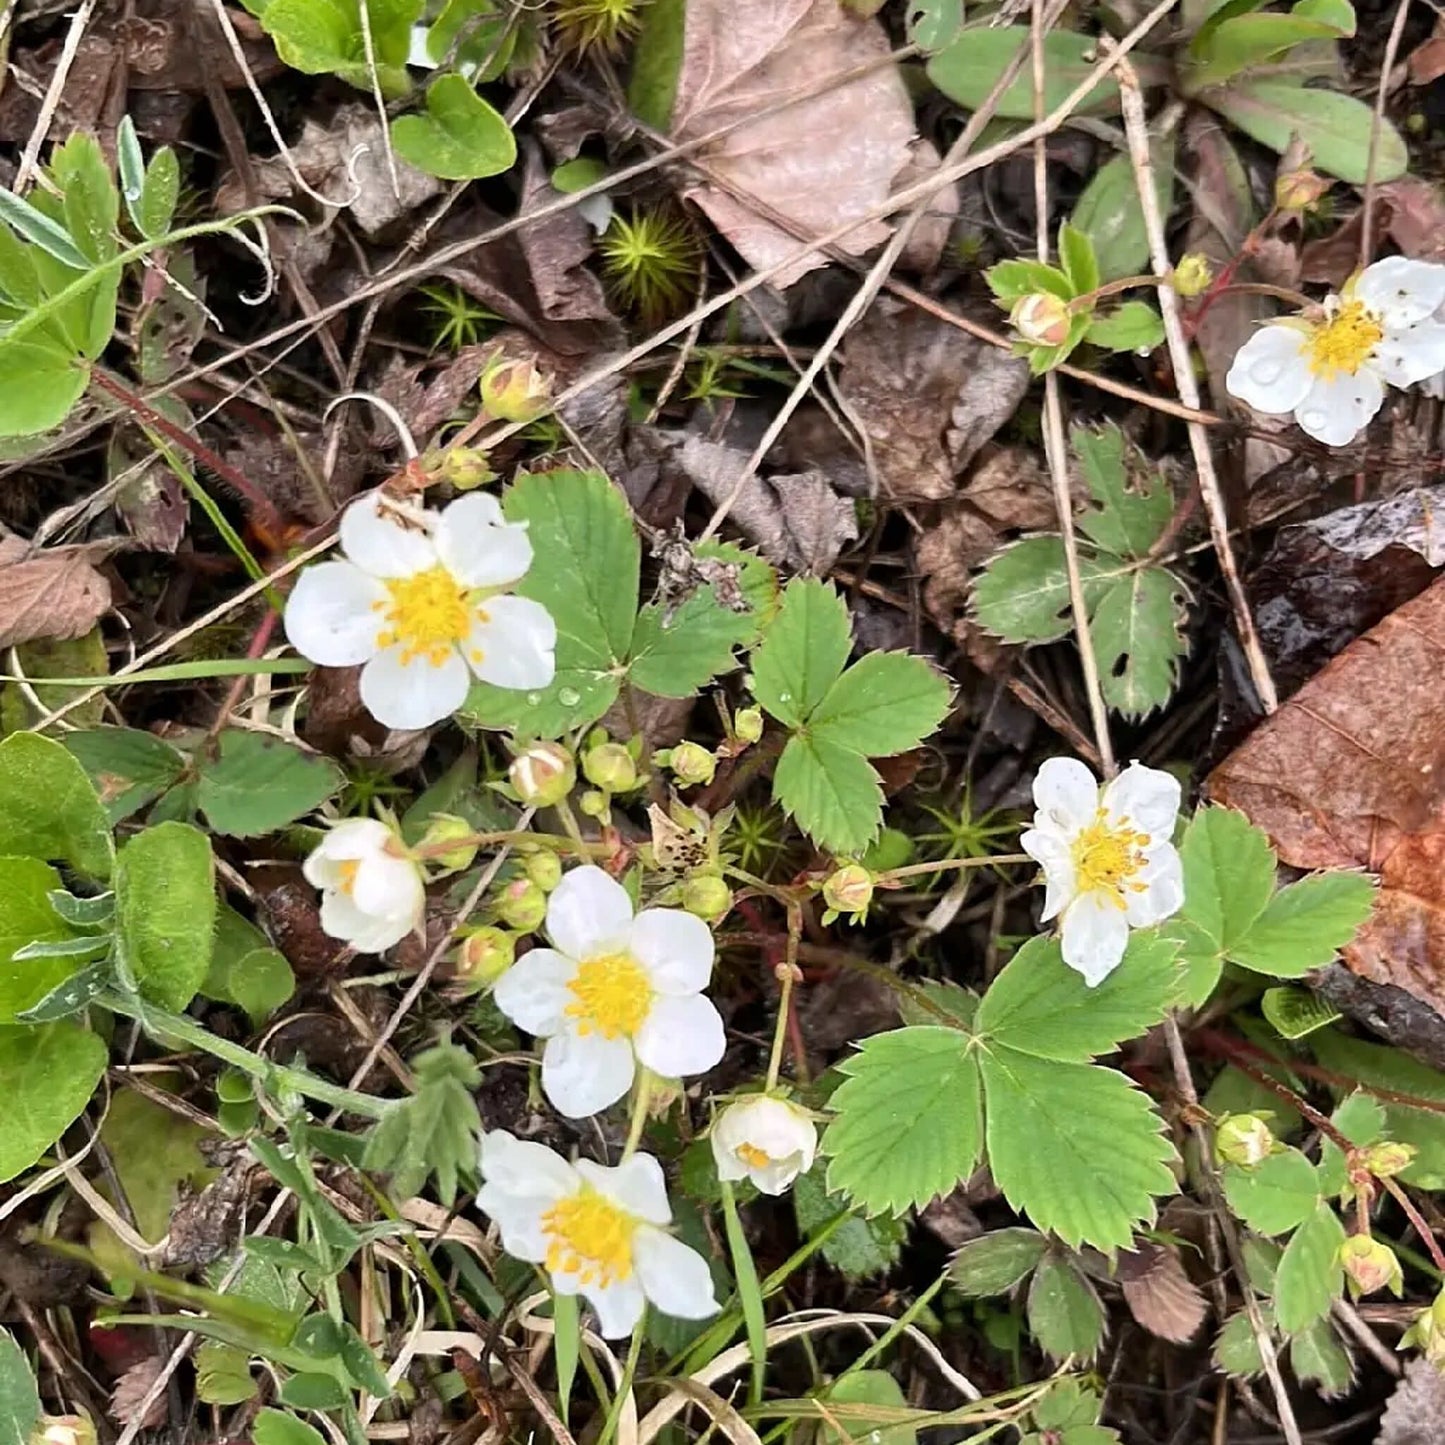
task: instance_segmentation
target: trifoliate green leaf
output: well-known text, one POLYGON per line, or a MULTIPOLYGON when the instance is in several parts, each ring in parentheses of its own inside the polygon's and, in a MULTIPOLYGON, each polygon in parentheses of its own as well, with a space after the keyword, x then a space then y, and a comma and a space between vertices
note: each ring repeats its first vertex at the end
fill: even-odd
POLYGON ((981 1038, 1041 1058, 1081 1064, 1115 1047, 1120 1041, 1139 1036, 1164 1016, 1174 990, 1177 947, 1170 941, 1146 932, 1133 933, 1123 960, 1098 986, 1090 988, 1079 973, 1064 964, 1058 939, 1040 936, 1029 940, 992 983, 978 1009, 976 1027, 981 1038))
POLYGON ((391 124, 391 140, 398 156, 426 173, 446 180, 471 180, 497 175, 511 168, 517 157, 516 140, 504 117, 476 92, 468 78, 451 72, 438 77, 426 89, 424 114, 399 115, 391 124))
POLYGON ((33 1164, 69 1127, 87 1105, 106 1067, 109 1052, 103 1039, 69 1019, 38 1026, 0 1026, 0 1096, 6 1103, 0 1114, 0 1182, 8 1182, 33 1164))
POLYGON ((1006 1228, 989 1232, 963 1244, 949 1265, 949 1275, 963 1294, 973 1297, 985 1297, 1006 1293, 1023 1280, 1037 1265, 1047 1246, 1047 1238, 1035 1230, 1024 1228, 1006 1228))
MULTIPOLYGON (((1214 1364, 1224 1373, 1239 1379, 1251 1379, 1263 1373, 1264 1365, 1257 1335, 1246 1311, 1240 1310, 1226 1321, 1216 1338, 1213 1353, 1214 1364)), ((1264 1319, 1264 1326, 1270 1332, 1273 1328, 1273 1309, 1267 1302, 1261 1301, 1258 1307, 1264 1319)))
POLYGON ((1345 1231, 1332 1207, 1322 1202, 1290 1238, 1280 1262, 1275 1284, 1275 1304, 1280 1328, 1290 1334, 1303 1330, 1327 1314, 1342 1285, 1342 1274, 1338 1259, 1339 1249, 1345 1238, 1345 1231))
POLYGON ((1051 1250, 1041 1261, 1030 1284, 1027 1300, 1027 1317, 1029 1329, 1040 1346, 1056 1361, 1075 1356, 1084 1364, 1094 1357, 1103 1341, 1105 1322, 1103 1306, 1089 1281, 1071 1261, 1051 1250))
POLYGON ((823 1151, 830 1156, 827 1177, 828 1190, 845 1194, 869 1213, 901 1213, 947 1192, 972 1173, 979 1160, 983 1129, 978 1070, 969 1036, 960 1031, 942 1027, 914 1026, 872 1036, 838 1068, 848 1076, 830 1099, 836 1115, 824 1134, 823 1151))
MULTIPOLYGON (((854 1213, 832 1232, 820 1249, 827 1262, 849 1279, 858 1280, 884 1273, 898 1263, 908 1231, 907 1223, 888 1215, 869 1217, 854 1213)), ((809 1239, 848 1205, 842 1196, 828 1193, 821 1167, 795 1180, 792 1192, 795 1214, 800 1234, 809 1239)))
POLYGON ((65 863, 80 873, 97 880, 110 877, 113 849, 110 826, 102 806, 82 766, 60 743, 35 733, 24 732, 11 735, 0 743, 0 853, 65 863))
MULTIPOLYGON (((978 622, 988 631, 1013 643, 1041 643, 1062 639, 1072 631, 1073 624, 1063 543, 1058 536, 1029 537, 1000 551, 991 558, 975 583, 974 606, 978 622)), ((1111 574, 1091 558, 1080 558, 1081 583, 1087 610, 1097 605, 1111 581, 1126 571, 1119 563, 1111 574)))
POLYGON ((751 657, 754 697, 760 705, 785 726, 798 729, 807 720, 842 673, 852 645, 847 608, 834 589, 813 579, 794 579, 785 589, 780 610, 751 657))
POLYGON ((949 686, 943 677, 921 657, 899 652, 872 652, 862 658, 833 683, 808 720, 808 733, 868 757, 885 757, 911 749, 938 727, 949 707, 949 686))
POLYGON ((1167 526, 1175 506, 1168 485, 1137 449, 1130 444, 1119 427, 1109 424, 1096 431, 1081 427, 1073 429, 1069 441, 1078 458, 1095 505, 1078 518, 1079 531, 1104 552, 1138 560, 1145 558, 1167 526))
POLYGON ((795 734, 787 743, 774 771, 774 798, 820 848, 840 854, 861 853, 873 840, 881 827, 883 795, 877 773, 861 754, 834 744, 823 737, 795 734))
POLYGON ((1250 1228, 1266 1236, 1280 1235, 1296 1228, 1312 1215, 1320 1199, 1320 1183, 1313 1165, 1298 1149, 1285 1148, 1248 1167, 1231 1164, 1224 1166, 1222 1177, 1226 1197, 1233 1212, 1250 1228))
POLYGON ((415 1093, 391 1105, 369 1136, 363 1167, 391 1174, 394 1193, 402 1199, 418 1193, 429 1176, 435 1176, 438 1196, 449 1207, 455 1198, 459 1177, 474 1174, 482 1125, 473 1093, 480 1084, 480 1070, 471 1055, 455 1044, 443 1044, 432 1047, 410 1061, 415 1080, 415 1093))
POLYGON ((214 831, 231 836, 254 837, 275 832, 313 810, 341 790, 346 778, 332 760, 306 753, 280 739, 242 729, 229 729, 221 734, 216 752, 198 756, 198 805, 214 831))
POLYGON ((1129 1247, 1136 1227, 1155 1218, 1155 1196, 1173 1192, 1176 1180, 1167 1165, 1175 1156, 1147 1096, 1120 1073, 1098 1065, 1068 1064, 1038 1059, 992 1043, 979 1053, 986 1098, 988 1158, 995 1180, 1012 1207, 1040 1229, 1053 1232, 1073 1247, 1086 1243, 1105 1251, 1129 1247))
POLYGON ((1330 962, 1355 935, 1369 917, 1377 891, 1374 882, 1363 874, 1335 871, 1308 877, 1279 891, 1242 937, 1229 950, 1230 959, 1248 968, 1277 977, 1298 977, 1330 962))
POLYGON ((1092 319, 1084 338, 1092 344, 1113 351, 1147 354, 1162 344, 1165 338, 1164 328, 1159 312, 1147 303, 1139 300, 1130 300, 1092 319))
POLYGON ((1242 813, 1223 807, 1205 807, 1197 811, 1187 826, 1180 845, 1185 900, 1181 915, 1199 928, 1221 952, 1228 952, 1260 916, 1275 890, 1276 858, 1263 831, 1252 825, 1242 813))

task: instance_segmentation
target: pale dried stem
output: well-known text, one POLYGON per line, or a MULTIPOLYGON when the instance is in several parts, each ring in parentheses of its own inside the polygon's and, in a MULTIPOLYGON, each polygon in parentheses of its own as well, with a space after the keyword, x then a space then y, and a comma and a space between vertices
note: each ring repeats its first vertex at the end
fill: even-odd
POLYGON ((38 117, 26 144, 12 188, 14 194, 22 194, 36 168, 40 151, 48 134, 61 99, 84 32, 96 7, 97 0, 85 0, 72 17, 53 76, 45 94, 38 117))
MULTIPOLYGON (((1227 512, 1206 429, 1193 421, 1186 425, 1197 472, 1197 479, 1221 573, 1224 579, 1242 649, 1262 707, 1267 714, 1278 710, 1278 696, 1240 577, 1232 547, 1227 512)), ((1136 74, 1127 60, 1122 60, 1117 71, 1129 154, 1144 217, 1154 274, 1167 277, 1172 269, 1153 177, 1143 97, 1136 74)), ((1199 409, 1200 398, 1188 341, 1183 330, 1177 293, 1166 283, 1157 286, 1160 310, 1180 400, 1193 409, 1199 409)))
POLYGON ((1385 122, 1385 111, 1391 74, 1395 65, 1410 7, 1410 0, 1399 0, 1385 48, 1375 102, 1367 156, 1366 173, 1363 193, 1359 264, 1362 270, 1371 260, 1373 214, 1375 199, 1375 175, 1380 135, 1385 122))
POLYGON ((368 0, 358 0, 362 36, 371 94, 376 110, 393 195, 399 202, 401 198, 400 179, 390 133, 386 104, 381 88, 375 53, 374 37, 370 20, 368 0))

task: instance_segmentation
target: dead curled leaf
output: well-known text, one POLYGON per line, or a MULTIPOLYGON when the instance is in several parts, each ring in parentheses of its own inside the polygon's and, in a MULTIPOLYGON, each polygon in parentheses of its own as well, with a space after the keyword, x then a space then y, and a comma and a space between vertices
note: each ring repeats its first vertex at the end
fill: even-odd
MULTIPOLYGON (((794 222, 805 235, 822 235, 860 217, 887 198, 892 182, 907 163, 914 132, 913 108, 897 67, 881 63, 877 69, 735 129, 701 152, 698 157, 738 189, 794 222)), ((879 23, 848 14, 836 0, 695 0, 687 6, 682 58, 671 125, 671 139, 682 144, 773 106, 784 98, 817 89, 826 78, 886 60, 890 42, 879 23)), ((798 239, 716 185, 701 183, 687 193, 755 269, 772 265, 798 249, 798 239)), ((889 226, 877 220, 860 226, 838 243, 848 254, 861 254, 888 238, 889 226)), ((774 277, 776 286, 786 287, 826 260, 816 253, 791 263, 774 277)))
POLYGON ((92 546, 68 546, 33 552, 25 542, 13 536, 0 536, 0 648, 42 639, 68 640, 86 635, 111 605, 110 583, 95 568, 94 563, 110 549, 92 546))
POLYGON ((1175 1344, 1186 1344, 1197 1334, 1207 1312, 1206 1299, 1186 1274, 1177 1250, 1142 1240, 1137 1250, 1119 1257, 1118 1275, 1125 1301, 1136 1322, 1153 1335, 1175 1344))

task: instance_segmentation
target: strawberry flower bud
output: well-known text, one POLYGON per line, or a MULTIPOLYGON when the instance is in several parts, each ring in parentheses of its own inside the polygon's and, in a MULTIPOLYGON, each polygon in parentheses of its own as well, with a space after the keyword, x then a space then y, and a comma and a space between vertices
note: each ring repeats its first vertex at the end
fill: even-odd
POLYGON ((1222 1116, 1216 1125, 1215 1146, 1216 1155, 1221 1162, 1249 1168, 1259 1164, 1276 1149, 1276 1141, 1265 1119, 1257 1114, 1236 1114, 1222 1116))
POLYGON ((1036 292, 1018 298, 1010 312, 1009 320, 1023 340, 1035 345, 1053 347, 1062 345, 1068 340, 1072 322, 1067 302, 1048 292, 1036 292))
POLYGON ((1353 1298, 1357 1299, 1387 1287, 1398 1297, 1404 1288, 1401 1266, 1389 1246, 1363 1233, 1348 1237, 1340 1247, 1338 1261, 1345 1274, 1348 1287, 1353 1298))
POLYGON ((561 744, 549 741, 534 743, 515 758, 508 771, 508 779, 521 802, 534 807, 550 807, 562 801, 570 792, 576 781, 576 770, 571 754, 561 744))

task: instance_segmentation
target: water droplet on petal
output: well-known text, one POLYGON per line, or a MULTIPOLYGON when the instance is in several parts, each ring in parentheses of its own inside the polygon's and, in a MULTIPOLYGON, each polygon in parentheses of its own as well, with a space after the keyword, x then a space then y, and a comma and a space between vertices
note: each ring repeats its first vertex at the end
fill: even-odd
POLYGON ((1277 361, 1257 362, 1251 369, 1250 374, 1252 379, 1261 386, 1270 386, 1279 380, 1283 372, 1283 366, 1277 361))
POLYGON ((539 706, 542 700, 542 695, 538 692, 533 691, 526 694, 526 701, 528 706, 535 707, 539 706))
POLYGON ((565 687, 558 691, 558 700, 565 707, 575 707, 581 700, 581 695, 575 688, 565 687))

